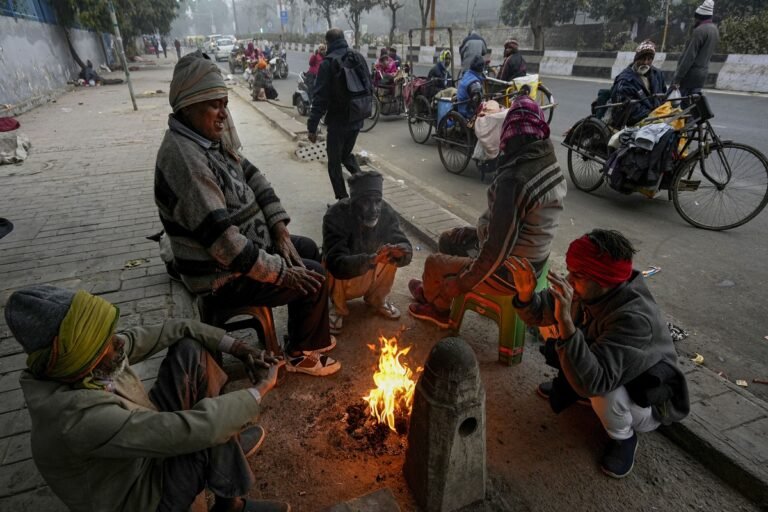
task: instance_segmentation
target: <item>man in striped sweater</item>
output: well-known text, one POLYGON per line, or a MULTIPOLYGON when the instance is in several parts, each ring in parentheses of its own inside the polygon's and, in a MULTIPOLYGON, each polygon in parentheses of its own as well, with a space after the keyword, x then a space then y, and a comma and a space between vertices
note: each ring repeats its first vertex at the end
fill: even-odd
POLYGON ((273 307, 288 304, 288 329, 289 343, 286 349, 286 369, 323 377, 339 370, 341 364, 324 354, 336 345, 329 333, 328 290, 318 248, 311 239, 288 234, 287 226, 290 219, 270 184, 261 172, 238 152, 240 144, 227 108, 227 89, 218 67, 204 53, 196 52, 182 57, 175 67, 169 98, 174 113, 169 117, 169 126, 157 155, 155 178, 155 201, 172 249, 174 267, 189 290, 197 294, 213 294, 222 302, 228 304, 255 304, 273 307))
POLYGON ((422 280, 411 280, 409 290, 416 301, 409 306, 409 313, 416 318, 427 320, 443 328, 448 328, 450 306, 453 298, 470 290, 496 295, 515 295, 514 282, 509 271, 503 264, 511 256, 524 256, 532 263, 536 273, 540 273, 549 256, 551 244, 556 232, 567 188, 565 179, 558 165, 549 135, 549 127, 538 104, 526 95, 520 95, 513 103, 504 121, 500 145, 502 156, 496 177, 488 189, 488 209, 479 219, 476 227, 459 227, 442 234, 439 241, 438 252, 427 257, 422 280))

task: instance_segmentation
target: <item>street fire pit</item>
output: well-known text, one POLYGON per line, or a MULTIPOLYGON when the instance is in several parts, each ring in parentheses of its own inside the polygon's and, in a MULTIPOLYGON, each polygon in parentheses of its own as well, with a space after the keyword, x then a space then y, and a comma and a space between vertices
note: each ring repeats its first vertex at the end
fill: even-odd
MULTIPOLYGON (((346 425, 345 430, 356 442, 357 449, 370 450, 376 454, 388 453, 393 454, 402 453, 405 447, 405 436, 408 430, 408 423, 413 403, 413 399, 416 383, 414 372, 404 360, 411 347, 400 348, 396 337, 388 338, 381 336, 378 345, 367 345, 371 350, 380 353, 377 368, 373 375, 374 387, 360 401, 347 406, 344 418, 346 425)), ((422 370, 418 367, 416 373, 422 370)))

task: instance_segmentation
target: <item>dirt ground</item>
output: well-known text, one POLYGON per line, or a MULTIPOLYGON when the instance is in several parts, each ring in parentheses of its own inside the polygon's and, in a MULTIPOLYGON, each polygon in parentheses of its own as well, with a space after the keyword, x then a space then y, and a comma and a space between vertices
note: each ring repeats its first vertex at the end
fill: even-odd
MULTIPOLYGON (((659 433, 642 434, 635 469, 626 479, 619 481, 604 476, 599 469, 599 459, 607 439, 592 409, 576 405, 558 416, 533 392, 536 385, 554 374, 545 365, 532 340, 528 340, 523 364, 511 368, 497 363, 497 329, 492 322, 469 313, 460 334, 477 354, 486 395, 486 430, 488 482, 485 502, 469 509, 488 511, 559 511, 565 509, 580 511, 689 511, 746 511, 759 509, 714 476, 659 433)), ((451 334, 403 315, 397 323, 370 314, 361 300, 350 303, 351 314, 332 354, 342 362, 342 371, 324 379, 289 373, 264 399, 260 422, 268 433, 262 448, 251 460, 258 482, 250 495, 255 498, 276 498, 289 501, 295 511, 318 511, 386 486, 394 493, 403 511, 419 510, 402 474, 407 436, 390 433, 385 443, 386 450, 374 453, 365 442, 355 439, 346 431, 347 407, 358 403, 373 385, 372 375, 378 358, 366 345, 376 342, 378 335, 393 336, 402 328, 401 344, 414 346, 406 359, 412 368, 422 366, 435 342, 451 334)), ((407 280, 420 274, 427 251, 416 251, 412 265, 399 273, 392 298, 404 313, 408 305, 407 280)), ((275 318, 278 327, 285 325, 283 307, 275 318)))

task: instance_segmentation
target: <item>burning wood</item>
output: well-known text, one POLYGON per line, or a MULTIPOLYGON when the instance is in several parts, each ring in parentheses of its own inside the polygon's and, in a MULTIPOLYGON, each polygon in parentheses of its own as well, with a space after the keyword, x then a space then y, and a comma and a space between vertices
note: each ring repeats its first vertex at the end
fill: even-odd
MULTIPOLYGON (((375 387, 362 399, 368 403, 371 416, 379 422, 388 426, 390 430, 400 433, 403 431, 403 426, 399 419, 407 419, 410 415, 416 383, 411 369, 400 359, 409 353, 411 346, 399 349, 397 338, 393 337, 388 339, 382 336, 379 339, 380 356, 378 363, 378 369, 373 376, 375 387)), ((372 351, 376 351, 375 345, 368 345, 372 351)), ((417 368, 417 373, 423 368, 417 368)))

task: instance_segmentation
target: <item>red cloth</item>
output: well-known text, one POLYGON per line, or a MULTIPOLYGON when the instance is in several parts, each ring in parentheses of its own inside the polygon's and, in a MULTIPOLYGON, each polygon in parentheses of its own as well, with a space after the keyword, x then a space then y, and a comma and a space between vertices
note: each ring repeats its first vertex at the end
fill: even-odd
POLYGON ((569 271, 576 272, 586 275, 590 279, 598 283, 601 287, 608 288, 619 284, 630 279, 632 272, 632 260, 615 260, 608 254, 603 252, 586 234, 570 244, 566 254, 566 263, 569 271))
POLYGON ((543 112, 537 102, 527 95, 520 95, 515 98, 505 118, 502 128, 502 134, 500 140, 500 150, 504 151, 507 141, 511 138, 518 135, 529 135, 541 139, 547 139, 550 135, 550 129, 547 123, 543 112))
POLYGON ((20 126, 19 122, 15 118, 9 117, 0 118, 0 132, 6 132, 14 130, 19 128, 20 126))
POLYGON ((323 55, 319 53, 314 53, 309 60, 309 66, 308 73, 317 76, 319 72, 320 65, 324 59, 323 55))

